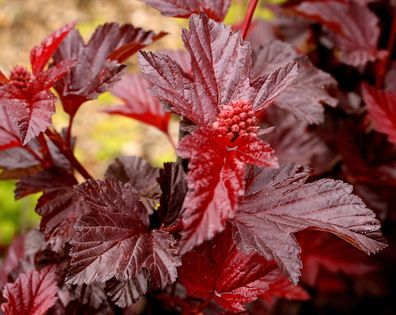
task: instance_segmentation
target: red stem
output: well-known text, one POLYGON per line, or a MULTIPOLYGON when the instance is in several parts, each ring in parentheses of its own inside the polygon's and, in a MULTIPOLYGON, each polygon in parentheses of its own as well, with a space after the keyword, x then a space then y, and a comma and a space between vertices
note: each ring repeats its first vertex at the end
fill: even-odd
POLYGON ((69 124, 67 129, 66 138, 66 142, 70 148, 71 146, 71 136, 72 128, 75 116, 75 114, 71 114, 69 117, 69 124))
POLYGON ((44 136, 44 134, 40 134, 38 138, 42 150, 44 166, 49 167, 53 166, 54 164, 50 151, 48 147, 47 142, 44 136))
POLYGON ((250 0, 248 7, 243 24, 242 29, 242 38, 245 39, 249 28, 252 20, 252 18, 258 3, 258 0, 250 0))
POLYGON ((68 160, 75 169, 86 179, 91 179, 93 178, 79 161, 77 160, 69 146, 61 136, 54 130, 47 129, 46 133, 47 135, 60 151, 68 160))

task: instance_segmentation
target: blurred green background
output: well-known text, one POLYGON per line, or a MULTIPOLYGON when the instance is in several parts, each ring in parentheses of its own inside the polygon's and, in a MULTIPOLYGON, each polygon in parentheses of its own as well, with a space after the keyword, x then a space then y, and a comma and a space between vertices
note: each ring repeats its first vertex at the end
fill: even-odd
MULTIPOLYGON (((138 0, 69 0, 65 1, 53 0, 0 0, 0 69, 7 74, 14 65, 28 65, 30 49, 39 43, 43 38, 62 25, 77 19, 79 29, 85 38, 89 38, 97 25, 110 21, 122 23, 132 23, 133 25, 156 31, 165 31, 170 34, 150 47, 149 50, 177 49, 182 47, 180 36, 182 27, 187 27, 187 20, 164 17, 138 0)), ((101 178, 108 164, 118 155, 138 155, 146 159, 156 166, 162 166, 162 162, 175 160, 175 154, 164 135, 155 129, 127 118, 106 115, 102 111, 105 107, 119 102, 107 92, 97 100, 85 104, 77 114, 73 131, 77 138, 76 155, 91 173, 97 178, 101 178)), ((38 195, 27 197, 19 201, 14 201, 13 193, 15 182, 9 181, 0 181, 0 247, 6 245, 15 234, 37 225, 40 217, 33 211, 38 195)), ((248 0, 233 0, 231 8, 225 22, 229 24, 240 23, 243 19, 248 0)), ((60 129, 67 124, 67 117, 59 106, 53 119, 55 126, 60 129)), ((255 15, 267 19, 271 18, 271 11, 259 7, 255 15)), ((129 71, 137 71, 136 56, 128 61, 129 71)), ((177 139, 178 123, 175 119, 171 126, 172 138, 177 139)), ((275 3, 281 0, 266 0, 275 3)))

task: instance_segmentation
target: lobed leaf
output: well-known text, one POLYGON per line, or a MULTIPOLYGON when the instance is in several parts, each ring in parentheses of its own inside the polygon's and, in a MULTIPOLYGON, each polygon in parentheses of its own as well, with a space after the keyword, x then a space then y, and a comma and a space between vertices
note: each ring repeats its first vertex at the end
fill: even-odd
POLYGON ((384 91, 371 87, 367 84, 363 84, 363 97, 367 107, 370 119, 372 120, 375 129, 379 132, 385 134, 388 138, 391 143, 396 143, 396 93, 389 91, 384 91))
POLYGON ((255 176, 255 182, 240 203, 237 214, 233 220, 235 241, 239 249, 247 254, 256 252, 268 259, 274 259, 285 273, 293 282, 297 283, 302 265, 299 258, 300 248, 293 234, 299 231, 309 228, 330 232, 340 237, 368 254, 375 253, 384 248, 386 244, 381 235, 379 222, 372 211, 368 209, 360 198, 352 194, 352 186, 337 180, 323 179, 309 183, 303 183, 307 180, 306 170, 291 166, 285 166, 277 170, 262 169, 255 176))
POLYGON ((340 51, 337 57, 344 63, 356 67, 365 65, 369 61, 374 61, 380 56, 377 47, 380 31, 378 24, 378 19, 375 14, 370 11, 366 5, 361 4, 356 1, 305 1, 292 9, 300 15, 324 25, 331 31, 335 42, 340 51))
POLYGON ((122 182, 131 184, 131 185, 136 191, 139 196, 140 200, 150 214, 159 202, 160 190, 157 180, 159 176, 159 169, 151 166, 148 162, 141 158, 134 156, 123 156, 118 158, 111 164, 110 164, 105 173, 105 178, 115 178, 122 182))
POLYGON ((276 105, 290 112, 298 118, 306 121, 311 124, 313 123, 317 124, 323 122, 324 118, 324 104, 334 107, 338 104, 338 100, 329 94, 328 89, 336 87, 337 83, 332 76, 318 69, 310 62, 308 58, 299 58, 298 55, 290 44, 277 40, 273 40, 262 47, 255 55, 253 71, 255 77, 273 72, 280 67, 285 67, 289 62, 298 61, 298 73, 293 84, 289 85, 276 99, 276 105))
POLYGON ((183 227, 182 238, 180 244, 182 253, 187 252, 195 246, 214 237, 216 233, 220 232, 224 229, 226 221, 235 215, 238 199, 244 192, 245 163, 267 166, 275 166, 277 162, 270 147, 257 139, 253 141, 247 137, 240 137, 234 144, 225 135, 219 135, 217 130, 200 128, 191 135, 183 138, 178 147, 179 156, 189 159, 188 186, 189 190, 184 200, 182 217, 183 227))
POLYGON ((234 312, 245 311, 245 304, 254 301, 260 296, 266 293, 271 294, 270 288, 281 279, 285 279, 276 267, 276 264, 272 261, 268 261, 259 255, 255 254, 246 255, 238 251, 232 239, 232 234, 229 228, 212 240, 201 245, 182 257, 182 266, 178 269, 180 281, 186 288, 188 295, 204 299, 208 302, 213 299, 226 310, 234 312))
POLYGON ((15 282, 7 284, 4 289, 3 294, 4 298, 8 301, 2 304, 2 310, 7 315, 41 315, 54 305, 57 299, 57 294, 58 290, 57 283, 55 279, 55 269, 52 267, 45 267, 39 271, 35 270, 26 273, 20 274, 15 282))
POLYGON ((145 31, 140 28, 136 28, 130 24, 120 25, 116 23, 107 23, 97 28, 87 44, 85 44, 78 30, 72 30, 59 47, 54 56, 55 65, 66 59, 70 59, 77 60, 77 66, 55 86, 66 112, 72 115, 77 111, 81 104, 88 100, 94 99, 104 92, 110 89, 121 77, 121 72, 126 66, 119 64, 142 48, 163 37, 165 33, 156 34, 151 31, 145 31))
POLYGON ((72 247, 70 254, 72 258, 68 279, 69 284, 89 284, 93 282, 104 282, 114 277, 120 281, 137 280, 145 269, 149 272, 146 281, 150 284, 150 288, 162 288, 176 280, 177 273, 176 268, 180 263, 179 258, 176 254, 174 238, 168 233, 156 230, 149 232, 149 221, 148 214, 140 202, 135 192, 130 185, 113 179, 102 181, 90 180, 78 186, 77 189, 84 199, 89 209, 76 224, 77 236, 71 241, 72 247), (107 266, 112 266, 111 271, 107 266))
POLYGON ((231 28, 209 19, 203 12, 200 15, 192 15, 190 19, 190 30, 184 30, 182 36, 185 46, 191 57, 191 74, 185 73, 179 65, 169 57, 163 54, 143 53, 139 54, 139 65, 144 76, 150 84, 153 95, 159 98, 162 103, 173 111, 185 117, 199 126, 211 126, 222 106, 227 105, 234 101, 250 101, 256 111, 260 111, 267 107, 283 90, 293 83, 298 71, 298 65, 294 62, 276 70, 270 74, 251 80, 251 51, 249 43, 242 40, 239 32, 233 32, 231 28))

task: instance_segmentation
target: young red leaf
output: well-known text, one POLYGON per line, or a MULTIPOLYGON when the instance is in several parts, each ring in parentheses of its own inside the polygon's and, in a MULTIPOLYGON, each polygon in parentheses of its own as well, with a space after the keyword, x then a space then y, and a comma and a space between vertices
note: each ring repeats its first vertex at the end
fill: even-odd
POLYGON ((159 202, 160 190, 157 180, 159 176, 159 169, 151 166, 148 162, 141 158, 133 156, 127 157, 119 157, 111 164, 109 166, 105 173, 105 177, 110 178, 114 178, 125 183, 130 183, 131 185, 136 191, 140 198, 140 200, 146 208, 149 213, 151 214, 153 210, 159 202))
POLYGON ((44 39, 39 46, 34 47, 31 51, 30 60, 33 74, 35 75, 43 70, 45 66, 56 50, 62 41, 69 33, 75 26, 76 22, 74 21, 65 25, 51 34, 51 35, 44 39))
POLYGON ((377 44, 380 33, 378 25, 378 19, 375 14, 370 11, 366 5, 359 4, 355 1, 306 1, 293 8, 295 12, 301 15, 324 25, 332 32, 336 44, 336 48, 340 49, 338 56, 341 62, 357 67, 363 66, 369 61, 375 61, 379 55, 377 48, 377 44))
POLYGON ((230 229, 218 235, 212 240, 201 245, 182 257, 182 266, 178 268, 180 282, 186 287, 188 295, 204 299, 208 302, 213 299, 215 301, 225 309, 234 312, 244 311, 244 305, 255 300, 261 295, 267 292, 271 294, 269 290, 271 286, 283 277, 273 261, 268 261, 259 255, 255 254, 246 255, 238 251, 234 243, 230 229))
POLYGON ((191 0, 187 1, 183 0, 144 0, 147 4, 155 8, 160 11, 162 15, 169 16, 186 18, 190 16, 194 13, 198 14, 202 11, 204 12, 211 18, 218 21, 223 21, 226 15, 230 5, 231 0, 191 0))
POLYGON ((210 126, 214 122, 222 107, 238 101, 249 101, 255 111, 261 111, 266 107, 285 89, 293 83, 299 69, 295 62, 290 63, 283 67, 276 70, 272 74, 267 74, 251 80, 251 50, 248 42, 242 41, 239 32, 234 32, 228 27, 209 19, 204 13, 197 15, 192 15, 190 19, 190 30, 183 30, 183 38, 184 44, 191 57, 191 75, 185 73, 177 63, 165 55, 141 52, 139 56, 141 71, 150 84, 152 93, 173 111, 187 118, 196 124, 202 126, 210 126))
POLYGON ((165 35, 164 33, 156 34, 154 32, 136 28, 130 24, 120 25, 116 23, 107 23, 97 28, 87 44, 85 44, 80 34, 77 30, 73 30, 65 39, 54 54, 55 65, 66 59, 74 59, 78 62, 75 68, 57 84, 55 88, 60 96, 63 105, 66 112, 72 115, 77 111, 81 104, 88 100, 94 99, 104 92, 110 89, 121 77, 121 72, 125 65, 119 64, 140 49, 152 43, 165 35))
POLYGON ((190 159, 189 165, 188 182, 189 190, 184 201, 182 218, 183 226, 181 245, 181 251, 186 252, 204 241, 213 238, 215 234, 223 230, 227 219, 232 218, 235 214, 238 198, 244 194, 245 163, 263 166, 276 166, 276 161, 272 149, 266 144, 255 138, 247 135, 238 138, 233 142, 225 135, 219 135, 218 130, 200 128, 191 135, 183 138, 178 147, 178 153, 181 157, 190 159))
POLYGON ((0 88, 0 100, 3 107, 16 123, 18 131, 18 136, 22 144, 25 145, 42 132, 44 132, 52 122, 51 118, 55 111, 55 106, 56 98, 49 90, 29 91, 23 91, 14 86, 7 85, 0 88))
POLYGON ((323 122, 324 118, 324 104, 334 107, 338 104, 338 100, 330 95, 327 90, 333 88, 337 85, 336 81, 328 74, 318 69, 310 62, 308 58, 302 58, 298 59, 298 55, 290 44, 276 40, 274 40, 265 45, 256 53, 254 61, 254 76, 258 77, 262 75, 270 73, 281 67, 286 66, 289 62, 298 61, 299 71, 293 84, 286 88, 276 99, 276 104, 280 107, 290 112, 298 118, 305 120, 310 124, 314 123, 317 124, 323 122))
POLYGON ((379 132, 384 134, 388 136, 389 141, 396 144, 396 93, 388 91, 384 91, 371 87, 367 84, 363 84, 363 95, 365 103, 366 103, 370 119, 372 120, 375 129, 379 132))
POLYGON ((111 90, 112 94, 123 100, 124 104, 112 107, 106 110, 109 114, 117 114, 132 118, 153 126, 161 130, 162 132, 167 133, 170 119, 170 114, 164 112, 158 99, 150 95, 148 89, 148 85, 144 79, 137 75, 125 75, 111 90))
POLYGON ((256 252, 268 259, 275 259, 280 267, 291 280, 296 284, 300 275, 301 263, 298 257, 300 248, 293 234, 299 231, 309 228, 330 232, 340 237, 368 254, 375 253, 387 246, 381 235, 379 221, 375 218, 375 214, 365 206, 360 198, 352 194, 352 186, 337 180, 323 179, 309 183, 305 183, 308 177, 306 170, 288 164, 278 170, 261 169, 255 176, 255 181, 241 200, 236 217, 230 221, 234 226, 234 235, 238 248, 247 254, 256 252))
POLYGON ((138 197, 130 184, 111 179, 103 181, 90 180, 77 187, 78 192, 82 195, 89 209, 76 224, 77 235, 72 241, 71 258, 71 269, 69 270, 68 283, 73 284, 89 284, 93 282, 104 282, 114 277, 118 280, 125 281, 139 278, 144 270, 149 271, 147 280, 151 288, 162 288, 176 280, 177 273, 176 268, 181 262, 176 253, 174 238, 166 232, 155 230, 150 232, 148 213, 139 201, 138 197))
POLYGON ((41 315, 54 305, 57 299, 57 294, 58 290, 57 283, 55 279, 55 269, 52 267, 46 267, 38 271, 34 270, 24 274, 20 274, 15 282, 7 284, 4 289, 3 294, 4 297, 7 301, 2 305, 2 309, 6 315, 41 315))

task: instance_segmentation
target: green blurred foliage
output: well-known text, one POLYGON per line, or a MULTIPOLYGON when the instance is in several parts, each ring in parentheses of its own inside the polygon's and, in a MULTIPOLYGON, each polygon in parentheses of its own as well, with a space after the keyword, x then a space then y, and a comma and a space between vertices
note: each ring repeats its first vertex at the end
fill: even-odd
POLYGON ((14 193, 15 183, 12 181, 0 181, 0 245, 8 244, 15 235, 21 232, 37 226, 39 221, 39 216, 35 213, 34 208, 39 195, 40 194, 29 196, 17 201, 14 200, 14 193))

